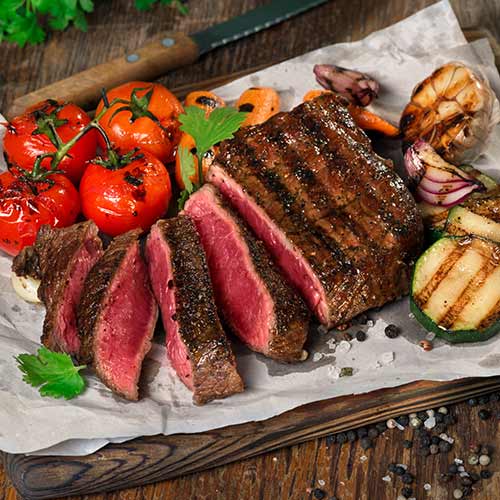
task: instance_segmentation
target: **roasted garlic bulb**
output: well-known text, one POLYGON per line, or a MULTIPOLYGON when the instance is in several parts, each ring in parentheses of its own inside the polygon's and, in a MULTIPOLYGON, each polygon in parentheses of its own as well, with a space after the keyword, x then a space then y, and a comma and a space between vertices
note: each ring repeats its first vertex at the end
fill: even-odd
POLYGON ((35 303, 39 303, 41 302, 38 296, 38 290, 40 283, 38 279, 28 276, 19 276, 12 272, 11 277, 11 281, 13 288, 18 295, 24 300, 28 302, 35 303))
POLYGON ((483 152, 492 129, 498 123, 500 116, 498 101, 487 80, 478 72, 459 62, 450 62, 437 69, 413 90, 410 103, 405 107, 400 122, 400 128, 403 138, 403 144, 405 149, 419 139, 423 139, 431 145, 439 155, 449 162, 457 165, 475 160, 483 152))

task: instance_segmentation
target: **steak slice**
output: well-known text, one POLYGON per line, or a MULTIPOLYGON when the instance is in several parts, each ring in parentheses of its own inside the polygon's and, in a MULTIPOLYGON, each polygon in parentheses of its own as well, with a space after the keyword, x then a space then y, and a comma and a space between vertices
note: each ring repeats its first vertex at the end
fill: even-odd
POLYGON ((175 218, 158 221, 152 228, 146 244, 146 252, 153 289, 161 309, 163 322, 167 338, 167 351, 171 364, 184 384, 193 391, 193 401, 197 404, 203 404, 217 398, 222 398, 243 391, 243 383, 237 371, 234 356, 217 314, 211 283, 203 250, 194 225, 189 217, 181 215, 175 218))
POLYGON ((158 315, 158 307, 151 289, 146 265, 141 253, 139 238, 141 230, 137 229, 116 237, 108 247, 87 276, 78 309, 78 328, 82 343, 79 359, 83 362, 93 365, 98 375, 105 384, 116 393, 130 400, 138 400, 138 385, 143 361, 151 346, 151 342, 158 315))
POLYGON ((41 227, 33 246, 24 248, 13 261, 13 271, 20 276, 32 276, 41 280, 38 292, 39 299, 45 304, 46 312, 43 327, 42 343, 49 349, 75 355, 80 351, 80 341, 77 330, 76 312, 86 277, 92 267, 102 254, 102 243, 98 235, 98 228, 91 220, 65 228, 55 229, 47 225, 41 227))
POLYGON ((342 324, 369 308, 380 306, 407 293, 409 286, 409 271, 412 261, 419 253, 422 241, 423 226, 415 201, 389 163, 375 154, 367 137, 354 123, 341 98, 330 93, 303 104, 290 112, 277 114, 262 125, 241 129, 232 140, 222 142, 207 177, 239 212, 266 246, 288 279, 300 292, 320 321, 329 326, 342 324))
POLYGON ((210 185, 205 185, 189 198, 185 206, 185 213, 193 219, 201 239, 206 255, 217 304, 226 322, 234 333, 253 350, 280 361, 296 361, 301 359, 304 344, 307 337, 309 322, 309 314, 303 301, 278 272, 262 242, 256 239, 244 222, 221 198, 216 188, 210 185))

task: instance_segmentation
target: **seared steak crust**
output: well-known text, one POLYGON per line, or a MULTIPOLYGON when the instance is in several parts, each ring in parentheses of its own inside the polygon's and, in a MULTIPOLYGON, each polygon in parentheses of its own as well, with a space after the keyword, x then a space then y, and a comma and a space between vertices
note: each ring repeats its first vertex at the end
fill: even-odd
POLYGON ((175 289, 176 307, 176 320, 179 326, 179 335, 187 350, 192 368, 193 384, 193 398, 195 403, 203 404, 214 399, 243 391, 243 383, 236 369, 236 362, 229 342, 224 332, 217 314, 211 283, 204 253, 197 233, 193 223, 189 217, 181 215, 175 218, 158 221, 157 225, 169 246, 171 253, 171 262, 174 280, 171 286, 175 289))
MULTIPOLYGON (((57 328, 57 317, 64 304, 66 290, 75 274, 75 267, 79 264, 78 259, 82 257, 82 251, 85 251, 89 258, 95 261, 102 252, 102 243, 98 235, 98 228, 91 220, 65 228, 55 229, 47 225, 42 226, 38 232, 35 244, 31 247, 27 247, 13 260, 13 270, 16 274, 33 276, 41 280, 38 292, 39 297, 46 307, 46 314, 43 327, 42 343, 49 349, 77 354, 63 344, 61 340, 55 332, 57 328)), ((70 321, 75 321, 74 312, 70 321)), ((86 276, 80 276, 76 279, 82 279, 86 276)), ((82 283, 77 284, 81 288, 82 283)))
POLYGON ((245 193, 276 223, 281 231, 309 264, 324 290, 329 308, 328 325, 342 324, 363 311, 395 299, 407 292, 409 283, 409 266, 420 250, 422 239, 422 222, 413 198, 389 163, 375 154, 366 135, 356 127, 341 98, 333 95, 325 95, 299 106, 289 113, 279 113, 262 125, 240 130, 232 140, 223 142, 215 159, 214 168, 220 168, 240 185, 245 193))

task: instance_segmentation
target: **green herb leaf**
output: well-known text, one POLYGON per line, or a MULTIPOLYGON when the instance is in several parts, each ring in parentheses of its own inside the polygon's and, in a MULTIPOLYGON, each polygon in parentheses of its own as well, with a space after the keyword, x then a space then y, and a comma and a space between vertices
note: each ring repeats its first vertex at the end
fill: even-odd
POLYGON ((226 107, 217 108, 206 118, 205 111, 195 106, 188 106, 185 110, 178 118, 181 123, 181 130, 191 135, 195 142, 197 150, 197 156, 202 157, 213 146, 223 140, 232 139, 233 135, 240 127, 248 113, 239 112, 236 108, 226 107))
POLYGON ((71 357, 66 354, 53 352, 42 346, 38 351, 37 355, 25 354, 20 354, 15 358, 19 366, 20 370, 24 373, 23 380, 34 387, 39 387, 39 391, 42 396, 70 399, 75 397, 81 393, 85 387, 85 382, 79 372, 86 366, 74 366, 71 357))
POLYGON ((179 147, 178 152, 180 157, 181 167, 181 177, 185 187, 185 190, 190 194, 193 190, 193 184, 191 178, 195 173, 195 159, 193 155, 187 147, 179 147))

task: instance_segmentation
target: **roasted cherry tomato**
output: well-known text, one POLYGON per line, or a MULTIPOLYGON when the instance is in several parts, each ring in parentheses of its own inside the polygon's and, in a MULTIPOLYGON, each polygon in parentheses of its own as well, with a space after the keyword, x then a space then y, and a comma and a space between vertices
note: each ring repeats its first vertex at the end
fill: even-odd
POLYGON ((24 247, 34 243, 39 228, 46 223, 54 227, 65 227, 74 223, 78 215, 80 207, 78 192, 69 179, 59 174, 51 174, 43 181, 29 181, 22 177, 18 177, 9 172, 0 173, 0 248, 10 254, 15 255, 24 247))
MULTIPOLYGON (((123 101, 110 107, 99 122, 115 147, 125 152, 137 147, 156 156, 163 163, 173 161, 175 148, 180 139, 179 123, 177 119, 178 115, 183 112, 183 107, 176 97, 163 86, 159 84, 138 81, 134 81, 114 88, 106 94, 110 103, 114 99, 119 99, 123 101)), ((104 105, 102 99, 97 108, 96 114, 103 109, 104 105)))
MULTIPOLYGON (((37 156, 57 151, 59 142, 66 143, 81 131, 91 120, 81 108, 73 104, 60 104, 55 101, 47 100, 27 109, 24 114, 14 118, 8 126, 4 141, 4 148, 9 164, 28 170, 32 169, 37 156)), ((96 156, 98 131, 92 128, 70 149, 68 154, 62 159, 58 166, 72 182, 77 183, 84 171, 86 162, 96 156)), ((51 159, 46 157, 42 162, 42 167, 49 169, 51 159)))
POLYGON ((145 230, 166 213, 171 196, 171 186, 168 173, 162 162, 152 155, 146 152, 133 152, 118 159, 108 158, 102 162, 90 162, 80 183, 80 194, 82 205, 82 211, 87 219, 92 219, 102 231, 113 237, 132 229, 140 227, 145 230))
POLYGON ((242 125, 243 127, 262 123, 266 121, 272 116, 276 114, 280 111, 280 98, 278 93, 273 88, 267 87, 252 87, 242 93, 236 104, 237 110, 249 113, 242 125))

